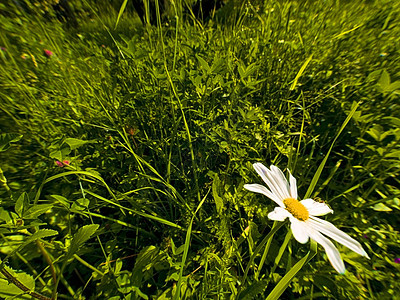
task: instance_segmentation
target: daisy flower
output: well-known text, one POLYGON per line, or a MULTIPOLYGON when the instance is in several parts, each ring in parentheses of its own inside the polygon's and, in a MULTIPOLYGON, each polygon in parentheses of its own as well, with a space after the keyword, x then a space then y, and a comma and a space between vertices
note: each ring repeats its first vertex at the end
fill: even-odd
POLYGON ((256 171, 262 178, 268 187, 258 184, 245 184, 244 188, 250 191, 263 194, 275 202, 279 206, 267 215, 269 219, 277 221, 283 221, 288 217, 291 223, 291 230, 295 239, 304 245, 310 238, 321 245, 325 250, 328 258, 335 270, 342 274, 345 272, 345 267, 339 252, 332 242, 327 237, 333 239, 357 253, 368 258, 367 254, 362 247, 361 244, 342 231, 337 228, 331 223, 316 217, 334 212, 327 204, 315 201, 311 199, 298 200, 296 179, 289 173, 289 182, 286 178, 281 170, 277 167, 273 165, 269 169, 259 162, 252 165, 256 171))

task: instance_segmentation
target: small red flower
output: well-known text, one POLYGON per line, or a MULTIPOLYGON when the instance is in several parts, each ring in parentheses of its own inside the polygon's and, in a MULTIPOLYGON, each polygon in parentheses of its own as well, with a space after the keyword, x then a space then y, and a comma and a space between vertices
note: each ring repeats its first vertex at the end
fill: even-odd
POLYGON ((70 161, 69 160, 65 160, 61 162, 57 160, 55 163, 58 167, 63 167, 67 165, 70 165, 70 161))
POLYGON ((43 49, 44 51, 45 56, 49 58, 55 54, 51 51, 47 49, 43 49))
POLYGON ((400 258, 395 258, 394 261, 395 263, 400 264, 400 258))

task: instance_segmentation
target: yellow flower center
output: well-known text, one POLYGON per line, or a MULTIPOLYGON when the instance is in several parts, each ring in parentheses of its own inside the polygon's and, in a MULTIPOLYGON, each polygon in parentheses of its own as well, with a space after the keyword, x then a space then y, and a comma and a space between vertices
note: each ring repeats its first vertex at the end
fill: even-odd
POLYGON ((308 219, 309 217, 309 213, 305 206, 302 204, 297 200, 293 198, 286 198, 288 199, 284 199, 283 202, 285 206, 287 211, 288 211, 296 218, 301 221, 304 221, 308 219))

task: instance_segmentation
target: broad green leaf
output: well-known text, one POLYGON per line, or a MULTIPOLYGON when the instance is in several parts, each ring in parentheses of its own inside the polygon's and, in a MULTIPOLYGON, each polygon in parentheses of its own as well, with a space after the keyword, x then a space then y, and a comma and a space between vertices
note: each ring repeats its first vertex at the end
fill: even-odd
POLYGON ((392 209, 384 204, 382 203, 377 203, 379 204, 375 204, 372 208, 376 211, 392 211, 392 209))
POLYGON ((63 145, 65 146, 60 149, 57 149, 53 151, 49 154, 49 157, 61 161, 71 153, 71 148, 67 146, 63 145))
POLYGON ((5 134, 0 134, 0 152, 5 151, 11 146, 10 143, 19 141, 23 136, 23 135, 16 134, 10 133, 3 133, 5 134))
POLYGON ((25 219, 34 219, 49 210, 53 207, 53 204, 36 204, 24 212, 23 217, 25 219))
POLYGON ((73 202, 72 206, 71 207, 72 210, 83 210, 87 209, 90 203, 90 200, 86 198, 80 198, 73 202))
POLYGON ((82 140, 74 138, 69 138, 65 139, 64 143, 68 144, 71 150, 77 149, 78 148, 88 143, 93 143, 95 142, 91 140, 89 141, 82 140))
POLYGON ((200 56, 196 55, 196 57, 198 60, 200 64, 201 68, 204 72, 208 74, 209 73, 211 72, 211 69, 207 62, 202 58, 200 56))
POLYGON ((390 76, 386 70, 383 70, 377 84, 380 86, 383 91, 387 91, 390 85, 390 76))
POLYGON ((87 240, 89 240, 99 227, 99 225, 97 224, 89 224, 91 225, 86 225, 82 227, 75 233, 73 237, 69 248, 66 256, 66 260, 69 260, 79 249, 87 240))

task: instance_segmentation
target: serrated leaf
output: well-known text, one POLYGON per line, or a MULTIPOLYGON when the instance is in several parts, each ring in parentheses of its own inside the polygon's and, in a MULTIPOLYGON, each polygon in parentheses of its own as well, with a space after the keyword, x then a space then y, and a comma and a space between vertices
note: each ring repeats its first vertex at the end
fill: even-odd
POLYGON ((34 219, 36 218, 47 211, 53 207, 53 204, 38 204, 31 207, 27 210, 25 212, 23 215, 23 218, 26 219, 34 219))
POLYGON ((0 152, 5 151, 11 146, 10 143, 19 141, 23 136, 24 135, 9 133, 5 133, 0 135, 0 152))
POLYGON ((1 269, 5 261, 7 261, 8 257, 10 257, 23 248, 29 244, 39 239, 40 239, 51 236, 57 235, 59 233, 55 230, 47 229, 42 229, 37 231, 30 236, 25 239, 25 241, 12 251, 3 259, 3 263, 0 265, 0 269, 1 269))
POLYGON ((97 224, 92 224, 90 225, 86 225, 79 229, 74 235, 67 253, 66 258, 67 260, 71 258, 87 240, 89 240, 99 227, 99 225, 97 224))
MULTIPOLYGON (((9 283, 7 279, 5 279, 4 275, 0 273, 0 298, 8 300, 9 299, 32 299, 32 297, 28 295, 24 295, 23 291, 15 285, 13 283, 9 283)), ((35 289, 35 282, 34 278, 30 275, 20 271, 17 272, 6 266, 5 265, 5 270, 9 273, 21 283, 32 291, 35 289)))

